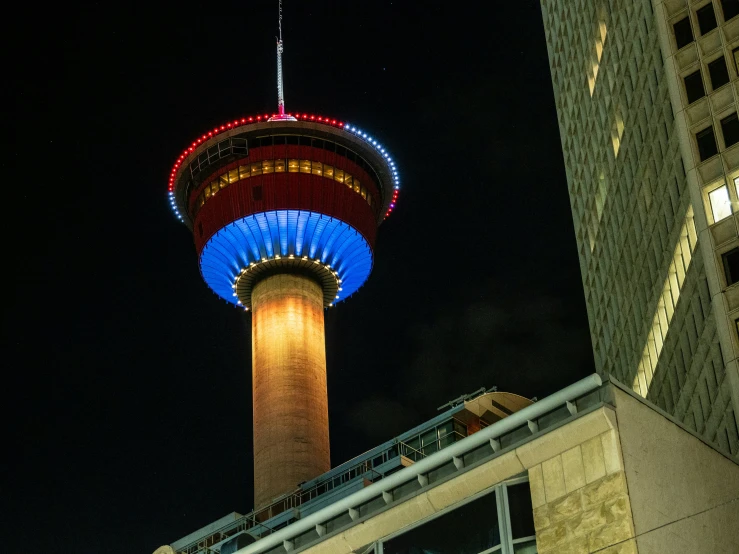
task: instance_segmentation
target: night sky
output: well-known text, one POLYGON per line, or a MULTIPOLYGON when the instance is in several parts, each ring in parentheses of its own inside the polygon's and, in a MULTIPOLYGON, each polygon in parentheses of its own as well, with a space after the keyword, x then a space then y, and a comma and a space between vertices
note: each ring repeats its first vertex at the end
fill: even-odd
MULTIPOLYGON (((0 516, 6 552, 147 554, 232 511, 251 510, 250 318, 213 295, 200 279, 191 235, 169 210, 166 194, 167 175, 181 150, 204 131, 240 117, 276 111, 274 44, 277 0, 251 2, 213 2, 154 9, 155 4, 101 3, 83 10, 60 3, 47 8, 30 3, 4 25, 4 80, 3 374, 0 516)), ((429 418, 449 399, 485 386, 542 398, 594 370, 538 0, 495 3, 284 1, 286 110, 333 116, 362 127, 383 143, 399 165, 402 189, 397 209, 380 228, 372 276, 355 296, 326 312, 326 327, 332 458, 334 466, 429 418)))

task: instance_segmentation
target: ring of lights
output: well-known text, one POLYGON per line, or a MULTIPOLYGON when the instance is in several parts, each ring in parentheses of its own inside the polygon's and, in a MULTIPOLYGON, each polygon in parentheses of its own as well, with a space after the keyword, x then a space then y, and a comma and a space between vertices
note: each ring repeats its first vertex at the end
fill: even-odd
POLYGON ((325 306, 347 298, 363 285, 371 272, 373 256, 371 247, 365 237, 349 224, 336 218, 313 212, 296 210, 277 210, 249 215, 236 220, 217 231, 204 245, 200 254, 200 267, 203 278, 211 289, 225 301, 250 308, 250 288, 263 273, 281 266, 288 268, 313 271, 324 287, 325 306))
POLYGON ((190 227, 192 222, 186 208, 188 199, 181 197, 181 189, 180 182, 190 162, 200 154, 205 147, 212 145, 212 141, 215 137, 238 133, 247 128, 253 129, 262 128, 277 128, 282 122, 288 127, 293 127, 292 123, 297 123, 296 129, 306 124, 328 130, 335 129, 337 133, 345 132, 345 137, 357 140, 367 146, 368 150, 375 153, 385 167, 386 177, 381 185, 384 189, 382 210, 380 222, 389 216, 396 206, 400 187, 400 177, 394 161, 387 150, 375 139, 359 128, 351 124, 326 117, 298 113, 288 115, 295 118, 296 122, 286 121, 268 122, 271 116, 267 114, 241 118, 219 126, 197 138, 179 156, 172 167, 168 184, 168 200, 176 216, 190 227))
POLYGON ((324 307, 331 307, 343 290, 337 271, 317 260, 312 260, 307 257, 297 258, 291 255, 286 258, 278 257, 261 262, 251 264, 241 270, 232 287, 239 303, 248 311, 251 307, 251 296, 253 288, 260 280, 274 274, 297 273, 311 277, 322 286, 324 297, 324 307))

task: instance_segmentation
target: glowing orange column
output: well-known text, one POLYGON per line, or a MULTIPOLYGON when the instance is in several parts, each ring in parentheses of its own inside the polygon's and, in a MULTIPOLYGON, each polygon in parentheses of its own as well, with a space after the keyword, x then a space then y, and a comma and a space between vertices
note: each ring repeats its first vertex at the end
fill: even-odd
POLYGON ((330 470, 326 365, 323 302, 323 291, 320 285, 308 277, 296 274, 279 274, 264 278, 252 289, 252 380, 254 435, 254 469, 255 509, 269 504, 274 498, 295 489, 298 484, 330 470))

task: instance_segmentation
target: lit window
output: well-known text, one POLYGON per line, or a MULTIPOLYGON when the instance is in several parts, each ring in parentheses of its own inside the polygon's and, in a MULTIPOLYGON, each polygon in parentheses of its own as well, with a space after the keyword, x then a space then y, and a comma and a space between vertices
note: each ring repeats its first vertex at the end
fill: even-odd
POLYGON ((239 176, 241 179, 246 178, 250 176, 250 167, 247 165, 241 165, 243 166, 239 166, 238 170, 239 172, 239 176))
POLYGON ((333 179, 334 177, 334 170, 333 166, 327 165, 324 164, 323 169, 323 174, 325 177, 333 179))
POLYGON ((303 173, 311 173, 311 160, 308 160, 304 159, 300 161, 300 172, 303 173))
POLYGON ((285 172, 286 170, 286 163, 285 159, 278 159, 274 161, 274 168, 275 172, 285 172))
POLYGON ((262 163, 262 173, 265 174, 274 172, 274 164, 275 164, 274 160, 263 160, 262 163))
POLYGON ((732 212, 731 204, 727 187, 723 185, 715 189, 708 194, 714 223, 724 219, 730 216, 732 212))
POLYGON ((311 165, 311 170, 312 174, 321 176, 323 172, 323 165, 321 162, 317 162, 313 161, 311 165))
POLYGON ((334 179, 339 182, 344 182, 344 171, 337 168, 334 173, 334 179))
POLYGON ((352 177, 350 174, 346 173, 344 173, 344 184, 345 184, 350 188, 352 188, 352 177))
POLYGON ((228 173, 228 182, 231 183, 235 182, 239 180, 239 171, 237 167, 236 169, 230 170, 228 173))
POLYGON ((251 176, 261 175, 262 173, 262 163, 260 162, 256 162, 251 164, 251 176))
MULTIPOLYGON (((288 162, 288 172, 298 172, 299 170, 299 161, 296 159, 289 159, 288 162)), ((288 137, 289 140, 292 137, 288 137)))

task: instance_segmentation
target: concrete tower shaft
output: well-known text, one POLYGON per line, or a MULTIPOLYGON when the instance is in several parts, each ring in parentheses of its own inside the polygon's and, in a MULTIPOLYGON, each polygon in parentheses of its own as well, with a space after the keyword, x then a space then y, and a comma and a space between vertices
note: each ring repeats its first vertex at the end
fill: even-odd
POLYGON ((256 284, 251 292, 252 314, 252 376, 255 509, 266 505, 277 497, 294 490, 298 484, 330 470, 326 364, 324 326, 324 296, 322 286, 311 277, 298 274, 282 273, 266 277, 256 284))

